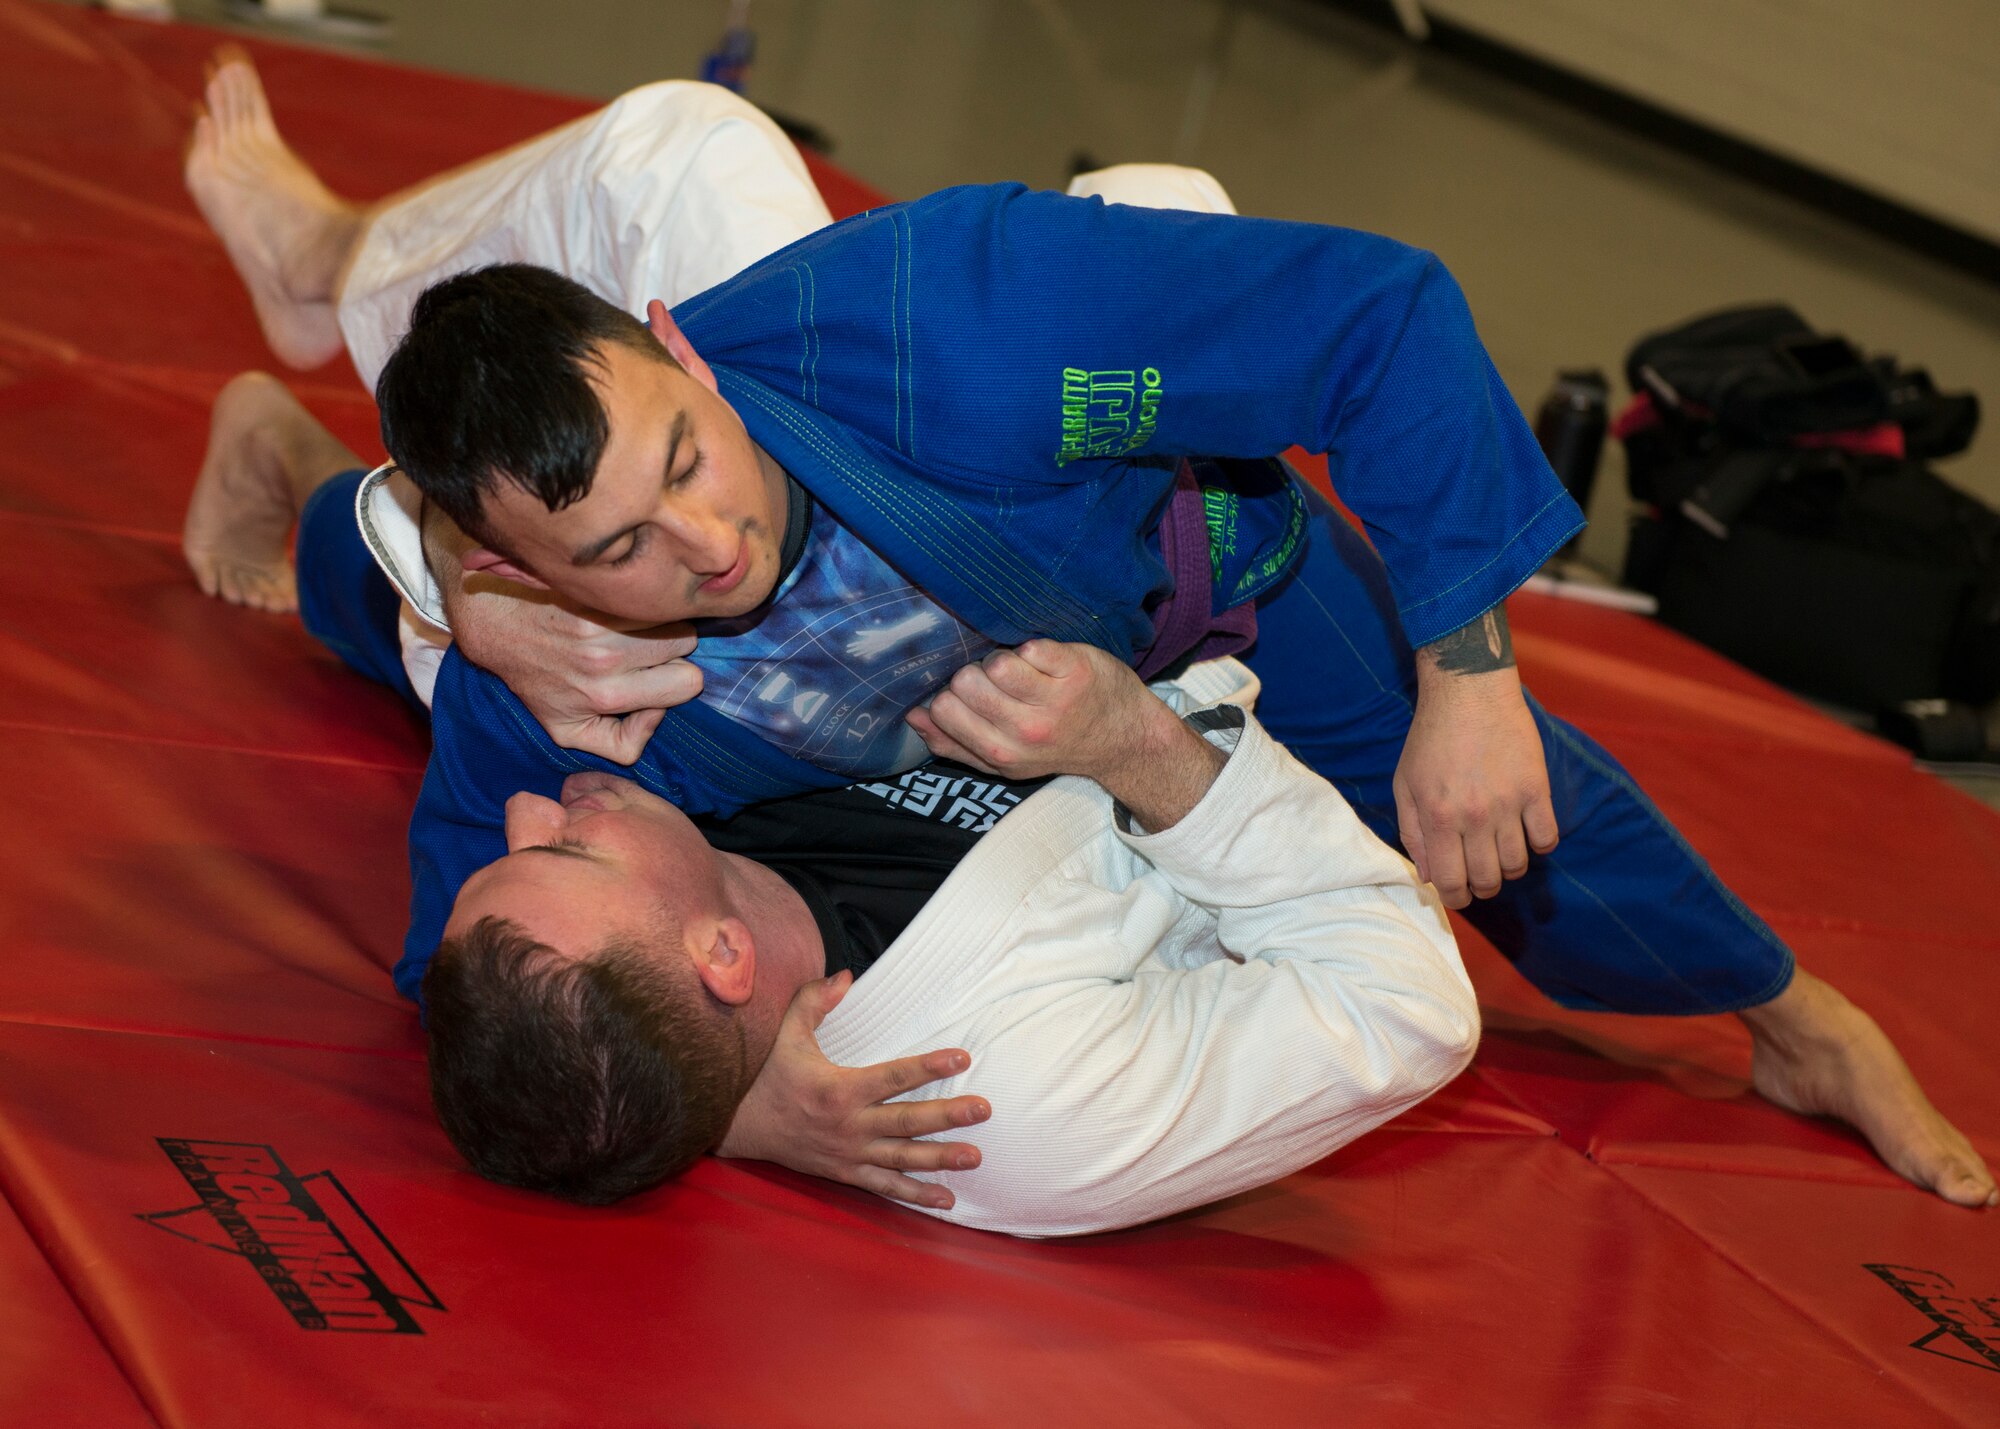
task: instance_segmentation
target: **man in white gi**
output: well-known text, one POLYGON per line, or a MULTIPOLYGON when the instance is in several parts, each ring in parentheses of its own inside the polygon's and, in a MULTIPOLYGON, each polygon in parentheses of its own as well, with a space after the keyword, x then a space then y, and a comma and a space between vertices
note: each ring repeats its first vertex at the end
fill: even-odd
MULTIPOLYGON (((971 1059, 937 1094, 976 1088, 993 1103, 992 1119, 954 1133, 979 1150, 976 1167, 950 1170, 956 1205, 921 1208, 959 1224, 1026 1235, 1070 1235, 1137 1224, 1268 1182, 1310 1164, 1428 1095, 1462 1070, 1477 1043, 1478 1011, 1438 895, 1364 825, 1331 786, 1286 754, 1245 711, 1255 680, 1234 660, 1198 665, 1161 693, 1194 713, 1184 722, 1125 666, 1095 648, 1037 640, 978 666, 980 690, 934 705, 940 725, 1000 757, 994 771, 1014 778, 1070 769, 998 821, 817 1029, 825 1055, 845 1064, 879 1062, 955 1042, 971 1059)), ((679 810, 629 781, 591 772, 572 776, 558 802, 523 793, 508 806, 509 854, 465 885, 427 982, 435 1100, 448 1133, 482 1173, 585 1200, 611 1199, 678 1172, 714 1144, 762 1068, 793 996, 825 973, 820 923, 792 884, 754 861, 714 851, 679 810), (626 1053, 616 1023, 668 1026, 673 1053, 626 1053), (594 972, 617 962, 653 1005, 619 1010, 594 972), (533 1084, 514 1071, 509 1045, 531 1027, 539 1038, 533 1084), (541 1108, 592 1130, 587 1140, 546 1134, 541 1108)), ((786 1159, 748 1125, 731 1128, 722 1152, 786 1159)))

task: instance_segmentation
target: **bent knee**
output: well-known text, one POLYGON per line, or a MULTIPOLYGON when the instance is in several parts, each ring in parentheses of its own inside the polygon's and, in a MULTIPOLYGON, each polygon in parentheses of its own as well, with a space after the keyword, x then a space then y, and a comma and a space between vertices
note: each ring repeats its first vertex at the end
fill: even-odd
POLYGON ((1174 164, 1128 163, 1079 174, 1069 183, 1068 194, 1080 197, 1099 196, 1107 202, 1133 206, 1235 215, 1237 211, 1227 192, 1211 174, 1202 169, 1174 164))
POLYGON ((623 93, 601 111, 601 121, 615 128, 640 127, 658 131, 701 130, 733 120, 748 119, 764 127, 772 124, 766 115, 735 92, 714 84, 690 80, 663 80, 646 84, 623 93))

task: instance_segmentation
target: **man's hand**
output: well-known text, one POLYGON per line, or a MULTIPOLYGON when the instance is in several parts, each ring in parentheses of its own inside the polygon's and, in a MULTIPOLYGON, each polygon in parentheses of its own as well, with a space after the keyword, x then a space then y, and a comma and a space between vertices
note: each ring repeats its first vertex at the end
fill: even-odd
POLYGON ((914 1139, 987 1120, 991 1106, 979 1096, 891 1104, 887 1099, 964 1070, 970 1059, 964 1050, 946 1049, 862 1068, 845 1068, 828 1061, 818 1046, 814 1031, 852 985, 851 975, 843 973, 802 986, 789 1005, 770 1055, 741 1105, 717 1154, 726 1157, 767 1160, 807 1174, 852 1185, 890 1199, 937 1209, 951 1209, 956 1197, 944 1187, 914 1179, 905 1172, 967 1170, 980 1164, 980 1150, 969 1144, 914 1139))
POLYGON ((629 765, 638 759, 667 709, 696 697, 702 687, 702 672, 687 660, 697 642, 686 624, 640 627, 575 607, 544 591, 463 571, 461 556, 476 545, 432 504, 424 504, 421 527, 424 556, 438 589, 454 639, 465 657, 503 680, 558 745, 629 765))
POLYGON ((1128 666, 1096 647, 1037 639, 1010 650, 998 650, 959 670, 926 709, 911 710, 908 719, 934 753, 1010 779, 1027 779, 1058 773, 1081 775, 1105 783, 1127 765, 1143 760, 1163 730, 1179 722, 1128 666))
POLYGON ((631 629, 609 618, 580 611, 539 591, 477 576, 466 582, 452 615, 454 637, 466 657, 501 678, 560 747, 589 752, 628 766, 638 759, 668 709, 694 698, 702 689, 702 672, 687 659, 697 643, 686 623, 631 629))
POLYGON ((932 752, 1008 778, 1021 779, 1056 773, 1082 775, 1100 784, 1152 833, 1171 827, 1198 804, 1226 762, 1224 755, 1187 727, 1126 665, 1096 647, 1037 639, 960 669, 927 709, 912 710, 908 718, 932 752))
POLYGON ((1545 854, 1557 845, 1558 831, 1539 732, 1521 690, 1504 613, 1496 608, 1467 626, 1417 652, 1419 699, 1393 782, 1400 836, 1421 876, 1435 885, 1445 905, 1454 909, 1499 892, 1503 882, 1527 872, 1530 850, 1545 854))

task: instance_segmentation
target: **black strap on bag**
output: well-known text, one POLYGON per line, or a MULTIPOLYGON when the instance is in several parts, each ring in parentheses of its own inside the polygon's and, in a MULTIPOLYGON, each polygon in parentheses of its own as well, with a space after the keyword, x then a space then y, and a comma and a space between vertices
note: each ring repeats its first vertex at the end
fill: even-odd
POLYGON ((1625 444, 1631 493, 1640 504, 1627 557, 1626 583, 1658 596, 1661 619, 1780 683, 1861 709, 1939 697, 1981 702, 2000 696, 2000 515, 1936 475, 1923 462, 1964 450, 1976 430, 1980 408, 1974 395, 1940 393, 1926 372, 1863 354, 1843 338, 1819 333, 1788 307, 1769 305, 1723 311, 1642 340, 1626 362, 1634 399, 1614 428, 1625 444))

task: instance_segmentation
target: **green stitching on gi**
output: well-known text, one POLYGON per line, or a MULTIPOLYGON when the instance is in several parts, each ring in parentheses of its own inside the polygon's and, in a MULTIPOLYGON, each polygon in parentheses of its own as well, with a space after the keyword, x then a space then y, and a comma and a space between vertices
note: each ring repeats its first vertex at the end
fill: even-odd
POLYGON ((576 773, 591 768, 580 757, 554 744, 540 725, 527 717, 524 710, 515 706, 511 701, 502 700, 499 708, 517 728, 531 746, 547 749, 559 765, 576 773))
POLYGON ((890 296, 889 323, 894 357, 892 442, 897 449, 914 459, 914 413, 911 386, 913 361, 908 315, 911 274, 909 223, 907 213, 899 211, 892 215, 892 279, 890 296))
POLYGON ((799 400, 804 404, 818 407, 817 362, 821 344, 816 325, 816 284, 810 265, 802 263, 790 268, 798 289, 796 323, 801 339, 799 366, 799 400))
POLYGON ((738 792, 746 794, 771 787, 763 782, 761 772, 726 747, 709 738, 706 734, 690 723, 681 725, 678 732, 690 744, 700 746, 712 764, 726 761, 732 768, 731 777, 741 781, 737 786, 738 792))
POLYGON ((915 359, 911 314, 911 299, 914 277, 914 233, 906 210, 898 212, 897 218, 904 245, 904 271, 901 289, 903 329, 899 344, 906 358, 902 365, 903 380, 902 407, 907 414, 907 429, 904 449, 912 461, 916 461, 914 382, 915 359))
POLYGON ((1553 507, 1570 498, 1567 490, 1558 492, 1527 518, 1490 559, 1449 587, 1421 600, 1413 601, 1400 609, 1405 614, 1452 595, 1462 587, 1483 575, 1490 567, 1504 559, 1528 531, 1553 507))
POLYGON ((1062 370, 1061 441, 1055 460, 1059 467, 1081 458, 1121 456, 1138 450, 1155 434, 1163 391, 1163 374, 1151 366, 1140 370, 1087 370, 1068 366, 1062 370))
POLYGON ((795 323, 801 339, 800 357, 798 366, 799 384, 799 398, 802 403, 808 402, 806 371, 811 342, 804 313, 805 281, 799 268, 795 267, 790 270, 794 278, 797 291, 795 310, 795 323))
POLYGON ((817 363, 822 344, 816 325, 816 276, 809 263, 801 265, 805 275, 804 281, 809 342, 808 376, 811 388, 810 403, 817 408, 819 394, 817 363))

